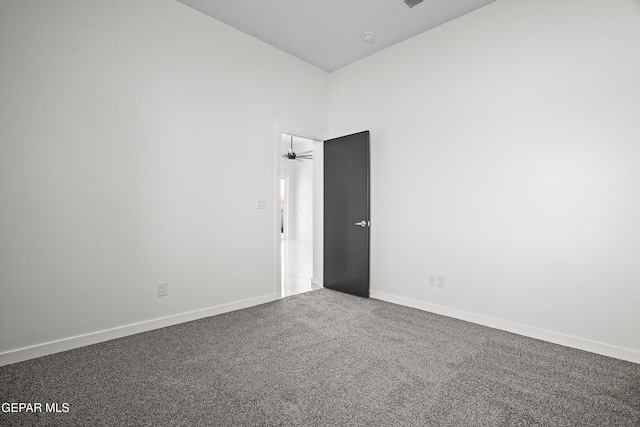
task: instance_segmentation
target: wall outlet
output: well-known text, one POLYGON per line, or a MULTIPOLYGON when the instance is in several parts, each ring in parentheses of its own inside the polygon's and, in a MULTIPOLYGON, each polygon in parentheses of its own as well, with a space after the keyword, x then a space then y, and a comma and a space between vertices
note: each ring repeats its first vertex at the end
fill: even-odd
POLYGON ((437 279, 437 286, 440 288, 445 288, 446 286, 446 280, 445 276, 438 276, 437 279))
POLYGON ((429 286, 436 286, 437 282, 437 276, 435 275, 429 275, 428 282, 429 286))
POLYGON ((158 297, 167 296, 168 294, 168 282, 162 282, 157 284, 157 289, 158 297))

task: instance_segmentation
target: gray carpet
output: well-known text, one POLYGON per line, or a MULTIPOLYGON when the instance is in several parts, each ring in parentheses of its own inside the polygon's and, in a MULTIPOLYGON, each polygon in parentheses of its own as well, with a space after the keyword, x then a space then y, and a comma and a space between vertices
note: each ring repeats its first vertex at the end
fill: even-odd
POLYGON ((640 426, 640 365, 572 349, 372 299, 364 299, 322 289, 259 306, 65 352, 0 368, 0 398, 2 402, 68 402, 69 413, 0 413, 0 425, 155 426, 337 426, 360 425, 407 426, 640 426))

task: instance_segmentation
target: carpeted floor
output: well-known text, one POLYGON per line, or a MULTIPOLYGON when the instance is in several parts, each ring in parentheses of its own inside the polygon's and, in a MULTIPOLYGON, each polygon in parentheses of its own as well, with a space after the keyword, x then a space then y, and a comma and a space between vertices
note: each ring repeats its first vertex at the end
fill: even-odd
POLYGON ((321 289, 243 310, 115 340, 0 368, 0 402, 43 402, 43 413, 0 413, 0 425, 129 426, 347 426, 640 426, 640 365, 572 349, 372 299, 365 299, 321 289), (68 412, 46 413, 44 403, 68 403, 68 412))

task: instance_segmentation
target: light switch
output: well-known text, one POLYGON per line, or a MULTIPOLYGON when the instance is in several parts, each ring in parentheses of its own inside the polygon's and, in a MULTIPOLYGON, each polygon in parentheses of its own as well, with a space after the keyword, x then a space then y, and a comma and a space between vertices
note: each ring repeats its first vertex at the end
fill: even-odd
POLYGON ((428 278, 429 279, 428 282, 429 286, 436 286, 437 282, 437 276, 435 275, 429 275, 428 278))
POLYGON ((266 209, 266 205, 267 201, 266 198, 262 197, 258 197, 256 203, 256 208, 259 209, 266 209))

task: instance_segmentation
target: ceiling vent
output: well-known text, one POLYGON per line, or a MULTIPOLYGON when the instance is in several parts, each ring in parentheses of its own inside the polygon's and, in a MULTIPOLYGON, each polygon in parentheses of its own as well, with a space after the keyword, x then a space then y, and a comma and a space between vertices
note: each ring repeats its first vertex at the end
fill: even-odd
POLYGON ((424 0, 400 0, 401 3, 405 5, 408 9, 411 9, 417 6, 418 6, 424 2, 424 0))

